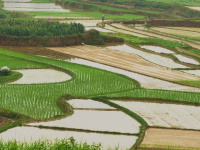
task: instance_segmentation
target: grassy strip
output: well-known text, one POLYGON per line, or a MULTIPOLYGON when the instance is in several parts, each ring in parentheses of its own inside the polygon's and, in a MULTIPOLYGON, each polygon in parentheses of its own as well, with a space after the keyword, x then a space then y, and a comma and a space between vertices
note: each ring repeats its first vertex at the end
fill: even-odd
POLYGON ((199 100, 200 94, 200 93, 191 92, 181 91, 162 90, 155 89, 136 89, 132 90, 124 92, 118 92, 118 93, 102 95, 110 98, 131 98, 129 97, 138 98, 156 99, 163 100, 179 102, 183 102, 187 103, 187 102, 195 104, 199 104, 200 102, 200 98, 199 100))
POLYGON ((185 85, 199 87, 200 89, 200 80, 183 80, 181 81, 175 81, 176 83, 185 85))
POLYGON ((0 76, 0 84, 14 81, 22 77, 24 75, 20 73, 15 71, 10 71, 10 75, 8 76, 0 76))
POLYGON ((134 149, 138 147, 138 145, 140 145, 145 134, 144 135, 145 130, 148 125, 146 121, 141 117, 135 113, 126 108, 112 102, 107 100, 102 97, 98 97, 96 98, 92 98, 92 100, 94 100, 102 102, 109 105, 109 106, 114 107, 118 109, 120 109, 125 113, 131 117, 136 120, 140 123, 141 123, 142 126, 140 128, 139 137, 136 142, 131 149, 134 149))
POLYGON ((57 139, 53 141, 45 140, 39 140, 31 143, 25 142, 10 141, 5 143, 6 142, 0 141, 0 150, 36 150, 100 150, 101 148, 101 144, 95 144, 89 145, 85 142, 86 143, 77 143, 74 139, 73 137, 70 137, 72 138, 59 140, 57 139))
POLYGON ((200 37, 194 37, 182 35, 175 34, 171 34, 171 35, 183 38, 191 40, 200 41, 200 37))
POLYGON ((109 19, 123 19, 132 20, 133 18, 136 19, 140 19, 145 18, 145 16, 139 15, 129 14, 121 15, 117 15, 113 14, 103 13, 99 11, 85 12, 66 12, 68 13, 64 12, 40 12, 22 11, 28 14, 36 16, 57 16, 74 17, 91 17, 99 19, 101 19, 103 14, 104 14, 106 20, 109 19))

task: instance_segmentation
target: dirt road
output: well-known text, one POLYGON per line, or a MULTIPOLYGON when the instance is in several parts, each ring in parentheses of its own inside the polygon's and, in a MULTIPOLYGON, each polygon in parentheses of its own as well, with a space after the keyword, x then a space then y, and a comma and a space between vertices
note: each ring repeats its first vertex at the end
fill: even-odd
POLYGON ((133 55, 126 53, 116 51, 108 49, 95 47, 93 46, 88 46, 84 45, 86 46, 80 46, 64 47, 58 48, 60 47, 53 47, 48 49, 53 50, 67 54, 68 54, 82 58, 93 61, 123 69, 153 77, 160 79, 167 80, 165 81, 184 80, 199 80, 200 78, 200 77, 197 77, 177 71, 173 71, 169 69, 150 63, 147 61, 135 55, 133 55))

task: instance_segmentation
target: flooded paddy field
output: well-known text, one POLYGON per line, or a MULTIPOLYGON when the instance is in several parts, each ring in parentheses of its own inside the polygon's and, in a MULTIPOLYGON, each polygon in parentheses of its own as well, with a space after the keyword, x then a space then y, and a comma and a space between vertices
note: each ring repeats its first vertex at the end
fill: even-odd
POLYGON ((193 59, 183 56, 179 54, 175 54, 174 56, 176 56, 179 60, 183 62, 192 64, 199 65, 199 62, 193 59))
POLYGON ((70 12, 70 10, 64 9, 59 6, 58 6, 53 3, 18 3, 20 2, 16 3, 11 3, 13 2, 6 3, 5 1, 3 9, 5 10, 20 11, 45 11, 60 12, 70 12))
POLYGON ((159 53, 164 53, 171 54, 176 53, 172 51, 165 48, 164 48, 157 46, 143 45, 139 47, 152 51, 159 53))
POLYGON ((30 123, 27 125, 36 126, 40 126, 40 125, 52 127, 63 127, 67 128, 80 129, 98 131, 121 132, 119 133, 131 133, 136 134, 139 132, 139 128, 140 124, 132 118, 128 116, 124 113, 120 111, 101 111, 95 110, 97 111, 89 110, 74 110, 74 114, 73 115, 66 118, 54 121, 44 122, 34 123, 30 123))
POLYGON ((93 133, 83 132, 67 131, 63 131, 47 129, 41 129, 34 127, 16 127, 11 129, 10 129, 0 134, 0 138, 2 138, 4 142, 12 140, 16 140, 18 142, 22 142, 26 141, 29 142, 33 142, 39 140, 49 140, 53 141, 57 139, 64 139, 69 138, 73 136, 76 141, 81 143, 87 142, 87 144, 93 144, 93 143, 97 144, 101 143, 102 147, 102 150, 107 150, 108 148, 112 148, 112 149, 118 146, 120 150, 121 149, 131 148, 135 142, 138 137, 136 136, 117 135, 107 134, 93 133))
POLYGON ((200 70, 183 70, 183 72, 184 72, 198 76, 200 76, 200 70))
POLYGON ((14 70, 23 74, 22 78, 21 78, 18 80, 11 83, 9 84, 25 84, 42 83, 52 83, 63 82, 71 79, 72 77, 69 75, 63 72, 51 69, 28 69, 24 70, 14 70))
POLYGON ((147 130, 144 139, 140 147, 141 148, 163 148, 172 149, 195 150, 199 150, 200 144, 200 131, 186 130, 176 130, 172 129, 156 128, 150 128, 148 129, 147 130))
POLYGON ((73 99, 68 101, 67 102, 74 108, 82 108, 89 109, 87 108, 98 109, 111 109, 115 110, 116 108, 110 106, 101 102, 99 102, 92 100, 88 99, 84 100, 80 99, 73 99))
POLYGON ((200 7, 189 7, 187 8, 193 9, 199 11, 200 11, 200 7))
POLYGON ((200 118, 199 114, 200 108, 199 106, 190 106, 178 104, 172 104, 158 103, 154 103, 131 101, 123 101, 123 99, 119 101, 117 100, 113 100, 111 101, 130 110, 134 112, 140 116, 147 121, 147 122, 150 126, 159 127, 177 128, 188 129, 196 129, 200 130, 200 118))
POLYGON ((178 30, 190 31, 190 32, 194 31, 192 32, 199 32, 200 34, 200 28, 184 27, 164 27, 166 28, 178 30))
POLYGON ((60 21, 60 23, 68 23, 73 22, 80 23, 87 27, 96 26, 97 23, 102 21, 100 20, 67 20, 63 21, 60 21))

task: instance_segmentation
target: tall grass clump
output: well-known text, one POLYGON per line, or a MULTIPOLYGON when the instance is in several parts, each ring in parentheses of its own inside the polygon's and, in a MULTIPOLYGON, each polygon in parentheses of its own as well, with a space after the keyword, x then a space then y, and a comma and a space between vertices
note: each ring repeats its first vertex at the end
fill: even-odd
POLYGON ((100 150, 101 148, 101 144, 95 144, 89 145, 85 142, 86 143, 79 143, 75 141, 73 137, 71 137, 71 138, 59 140, 57 139, 53 141, 45 140, 39 140, 31 143, 25 142, 10 141, 6 142, 0 141, 0 150, 100 150))

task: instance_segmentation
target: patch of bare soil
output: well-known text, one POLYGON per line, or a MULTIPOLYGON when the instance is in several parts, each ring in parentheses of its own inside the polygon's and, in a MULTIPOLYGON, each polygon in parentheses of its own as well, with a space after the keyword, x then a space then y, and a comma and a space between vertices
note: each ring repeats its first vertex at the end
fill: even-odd
POLYGON ((70 55, 55 51, 47 49, 48 48, 42 47, 31 47, 15 46, 0 46, 0 48, 2 48, 14 51, 25 53, 29 54, 42 56, 47 57, 58 59, 64 60, 67 59, 71 58, 75 58, 75 57, 70 55))
POLYGON ((0 127, 4 126, 5 124, 10 123, 13 121, 11 120, 0 116, 0 127))
POLYGON ((135 72, 149 76, 169 81, 180 80, 199 80, 200 78, 177 71, 173 71, 157 65, 150 63, 136 55, 133 55, 126 53, 116 51, 107 49, 104 49, 92 46, 88 46, 84 45, 86 46, 82 46, 60 47, 53 47, 48 49, 53 50, 63 53, 75 56, 89 60, 112 66, 123 69, 135 72))
POLYGON ((147 128, 146 134, 142 143, 140 147, 143 148, 151 149, 154 148, 162 148, 177 149, 181 150, 182 149, 188 149, 188 150, 200 148, 200 131, 188 130, 177 130, 171 129, 153 128, 149 128, 148 130, 147 128))

